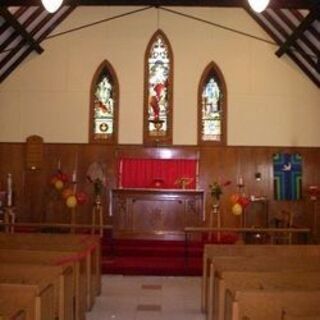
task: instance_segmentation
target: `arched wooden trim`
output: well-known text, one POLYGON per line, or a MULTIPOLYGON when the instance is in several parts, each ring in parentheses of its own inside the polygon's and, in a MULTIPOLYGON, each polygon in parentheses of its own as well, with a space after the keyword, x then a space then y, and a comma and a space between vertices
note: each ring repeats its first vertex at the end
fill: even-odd
POLYGON ((143 117, 144 115, 143 124, 143 137, 145 145, 152 145, 156 146, 161 145, 172 145, 172 136, 173 114, 173 74, 174 64, 173 53, 171 45, 165 33, 159 28, 152 36, 148 44, 145 52, 144 63, 144 110, 143 117), (170 63, 169 82, 167 95, 168 99, 168 122, 167 135, 160 137, 153 137, 149 135, 148 126, 148 101, 149 95, 148 88, 148 78, 149 74, 148 67, 148 60, 150 51, 152 46, 159 34, 167 45, 170 59, 170 63))
POLYGON ((217 145, 221 146, 222 145, 226 145, 227 141, 227 89, 225 80, 222 72, 216 63, 212 61, 207 66, 203 72, 199 83, 198 90, 198 117, 197 121, 198 129, 198 144, 201 145, 211 146, 217 145), (214 74, 222 93, 222 97, 220 101, 220 106, 222 110, 221 121, 221 141, 203 141, 201 133, 202 129, 202 90, 204 85, 207 81, 211 74, 214 74))
POLYGON ((118 126, 119 104, 119 84, 117 76, 115 71, 110 62, 105 59, 98 67, 95 73, 91 82, 90 95, 89 123, 89 142, 91 143, 114 144, 118 144, 118 126), (104 69, 107 69, 112 78, 114 89, 114 108, 113 131, 113 135, 106 139, 95 139, 93 130, 94 130, 93 124, 94 112, 94 90, 95 90, 98 78, 104 69))

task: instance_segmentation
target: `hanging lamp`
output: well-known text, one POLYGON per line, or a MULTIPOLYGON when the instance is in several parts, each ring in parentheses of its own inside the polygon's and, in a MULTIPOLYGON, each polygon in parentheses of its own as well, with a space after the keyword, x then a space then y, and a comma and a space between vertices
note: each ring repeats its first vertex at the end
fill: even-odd
POLYGON ((57 11, 61 5, 63 1, 64 0, 41 0, 42 3, 44 7, 49 13, 53 13, 57 11))
POLYGON ((250 6, 255 12, 260 13, 264 10, 265 10, 268 5, 270 1, 271 0, 248 0, 250 6))

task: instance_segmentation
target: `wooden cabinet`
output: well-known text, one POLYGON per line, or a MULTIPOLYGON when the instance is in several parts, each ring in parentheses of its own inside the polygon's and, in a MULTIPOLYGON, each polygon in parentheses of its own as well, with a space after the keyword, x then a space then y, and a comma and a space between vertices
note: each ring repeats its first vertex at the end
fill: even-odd
POLYGON ((181 237, 185 227, 196 226, 201 226, 204 218, 204 190, 160 189, 114 189, 112 192, 112 205, 113 221, 115 236, 121 236, 127 234, 131 236, 145 236, 158 238, 161 234, 164 238, 174 235, 181 237))
POLYGON ((251 201, 248 207, 244 210, 244 214, 243 227, 248 228, 252 227, 259 228, 265 228, 269 227, 268 203, 266 199, 262 199, 264 200, 257 200, 251 201))
MULTIPOLYGON (((243 221, 243 228, 269 228, 269 222, 268 203, 267 199, 258 199, 250 202, 249 206, 244 210, 243 221)), ((245 234, 244 241, 249 244, 260 243, 265 243, 269 241, 268 234, 264 233, 259 233, 249 232, 245 234)))

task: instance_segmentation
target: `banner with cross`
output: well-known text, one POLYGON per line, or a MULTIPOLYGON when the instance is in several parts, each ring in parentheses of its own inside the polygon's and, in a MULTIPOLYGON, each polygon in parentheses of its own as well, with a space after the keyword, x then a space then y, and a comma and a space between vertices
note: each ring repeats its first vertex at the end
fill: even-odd
POLYGON ((278 153, 273 155, 273 163, 274 185, 274 200, 300 200, 302 197, 302 159, 301 155, 297 154, 278 153))

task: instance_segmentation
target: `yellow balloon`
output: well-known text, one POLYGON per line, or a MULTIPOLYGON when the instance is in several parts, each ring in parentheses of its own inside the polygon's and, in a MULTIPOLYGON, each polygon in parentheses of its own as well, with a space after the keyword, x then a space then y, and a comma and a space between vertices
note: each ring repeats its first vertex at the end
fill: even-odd
POLYGON ((58 190, 61 190, 63 188, 64 184, 62 180, 57 180, 54 185, 56 186, 54 187, 58 190))
POLYGON ((68 208, 75 208, 77 205, 77 200, 75 196, 73 195, 69 196, 66 200, 66 204, 68 208))
POLYGON ((232 208, 232 212, 233 214, 238 216, 242 214, 243 210, 242 206, 238 203, 237 203, 233 205, 232 208))

